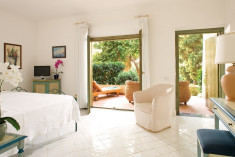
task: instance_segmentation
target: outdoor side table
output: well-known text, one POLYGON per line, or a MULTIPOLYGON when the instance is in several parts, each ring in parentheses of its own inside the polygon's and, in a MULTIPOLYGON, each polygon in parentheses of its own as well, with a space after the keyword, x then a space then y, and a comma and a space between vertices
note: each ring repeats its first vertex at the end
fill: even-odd
POLYGON ((21 135, 10 133, 6 133, 5 137, 0 141, 0 154, 1 154, 17 146, 17 147, 19 151, 18 150, 18 155, 19 157, 23 157, 24 155, 24 139, 28 136, 21 135))

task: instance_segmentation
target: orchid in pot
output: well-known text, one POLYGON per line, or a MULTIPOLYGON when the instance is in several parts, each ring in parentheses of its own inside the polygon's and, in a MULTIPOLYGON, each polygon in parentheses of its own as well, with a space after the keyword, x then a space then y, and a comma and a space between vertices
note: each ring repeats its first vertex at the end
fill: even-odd
MULTIPOLYGON (((0 95, 1 93, 2 86, 4 82, 8 82, 14 86, 18 86, 18 83, 23 81, 22 75, 19 71, 19 66, 11 65, 10 64, 10 69, 8 69, 9 65, 9 63, 8 62, 4 63, 0 63, 0 95)), ((20 129, 20 125, 19 124, 14 118, 10 117, 1 117, 1 107, 0 110, 0 141, 5 135, 5 133, 7 128, 6 121, 10 123, 17 131, 20 129)))
POLYGON ((61 60, 57 60, 54 65, 56 70, 57 71, 53 73, 55 73, 54 78, 54 79, 58 79, 59 78, 59 74, 64 72, 61 72, 63 71, 58 72, 59 65, 63 65, 63 61, 61 60))

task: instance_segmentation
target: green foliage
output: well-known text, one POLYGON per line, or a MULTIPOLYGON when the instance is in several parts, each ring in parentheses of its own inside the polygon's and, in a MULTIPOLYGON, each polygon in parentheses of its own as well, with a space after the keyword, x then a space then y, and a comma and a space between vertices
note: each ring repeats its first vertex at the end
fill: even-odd
POLYGON ((198 83, 197 80, 198 70, 201 69, 202 65, 202 55, 203 45, 202 41, 203 37, 202 34, 191 34, 189 35, 180 35, 179 38, 179 71, 180 77, 182 80, 186 80, 194 83, 194 84, 198 83))
POLYGON ((102 50, 102 53, 96 53, 95 57, 94 55, 93 57, 93 61, 96 62, 105 62, 109 61, 114 62, 125 62, 127 56, 131 56, 136 59, 140 58, 139 57, 139 40, 135 39, 136 40, 124 40, 110 41, 106 41, 98 42, 94 44, 94 48, 102 50))
POLYGON ((99 84, 116 84, 116 78, 117 78, 119 73, 125 68, 124 64, 120 62, 107 62, 103 63, 93 63, 93 80, 94 80, 99 84))
POLYGON ((200 93, 202 90, 202 68, 198 70, 196 79, 198 84, 200 87, 200 93))
POLYGON ((200 87, 201 86, 196 85, 190 84, 189 88, 192 96, 197 96, 200 92, 201 94, 200 87))
POLYGON ((134 39, 132 40, 123 40, 107 41, 97 42, 94 44, 94 48, 100 50, 101 50, 101 52, 97 52, 92 56, 93 58, 93 62, 122 62, 126 64, 124 65, 128 65, 131 66, 131 62, 134 63, 135 66, 138 73, 139 73, 139 63, 137 63, 137 59, 139 58, 139 41, 138 39, 134 39))
POLYGON ((138 75, 136 71, 134 72, 135 71, 130 71, 128 72, 120 72, 116 80, 116 81, 118 85, 122 85, 125 84, 126 80, 138 81, 138 75))
POLYGON ((12 124, 12 125, 17 131, 20 130, 20 125, 19 124, 14 118, 10 117, 3 117, 1 118, 0 119, 0 124, 2 124, 7 121, 8 122, 11 124, 12 124))
POLYGON ((184 66, 180 65, 179 68, 179 75, 180 73, 179 77, 179 81, 190 81, 191 80, 189 74, 190 73, 185 70, 187 70, 184 66))

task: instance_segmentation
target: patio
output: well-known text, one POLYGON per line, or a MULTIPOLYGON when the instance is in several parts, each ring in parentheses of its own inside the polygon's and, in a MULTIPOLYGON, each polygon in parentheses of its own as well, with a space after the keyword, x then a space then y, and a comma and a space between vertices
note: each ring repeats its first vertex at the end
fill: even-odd
POLYGON ((213 113, 207 108, 205 104, 206 104, 206 102, 205 98, 200 97, 196 96, 191 96, 190 100, 187 103, 187 105, 185 105, 182 103, 180 103, 179 109, 180 113, 199 114, 202 115, 213 115, 213 113))
POLYGON ((104 108, 116 109, 125 110, 132 110, 133 112, 134 108, 134 105, 130 103, 129 102, 126 98, 125 95, 121 95, 117 96, 116 94, 109 94, 108 96, 105 94, 101 95, 98 96, 98 101, 93 101, 93 107, 104 108))
MULTIPOLYGON (((134 105, 128 102, 128 101, 125 96, 126 95, 121 95, 117 96, 116 94, 109 94, 108 96, 105 94, 101 95, 99 95, 98 100, 99 101, 93 101, 93 107, 102 108, 114 109, 127 110, 134 110, 134 105)), ((186 106, 182 103, 180 103, 179 109, 181 113, 201 115, 206 115, 211 116, 214 114, 205 106, 206 102, 205 99, 197 96, 192 96, 188 102, 186 106)))

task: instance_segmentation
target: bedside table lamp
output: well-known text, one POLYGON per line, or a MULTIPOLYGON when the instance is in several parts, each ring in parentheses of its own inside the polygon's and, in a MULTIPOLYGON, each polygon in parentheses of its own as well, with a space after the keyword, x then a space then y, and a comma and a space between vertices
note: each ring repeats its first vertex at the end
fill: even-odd
POLYGON ((232 63, 233 65, 228 67, 226 71, 229 72, 221 78, 221 84, 223 91, 227 97, 228 102, 229 101, 234 101, 235 103, 235 33, 230 33, 222 35, 221 35, 217 37, 216 50, 215 63, 218 64, 232 63))

